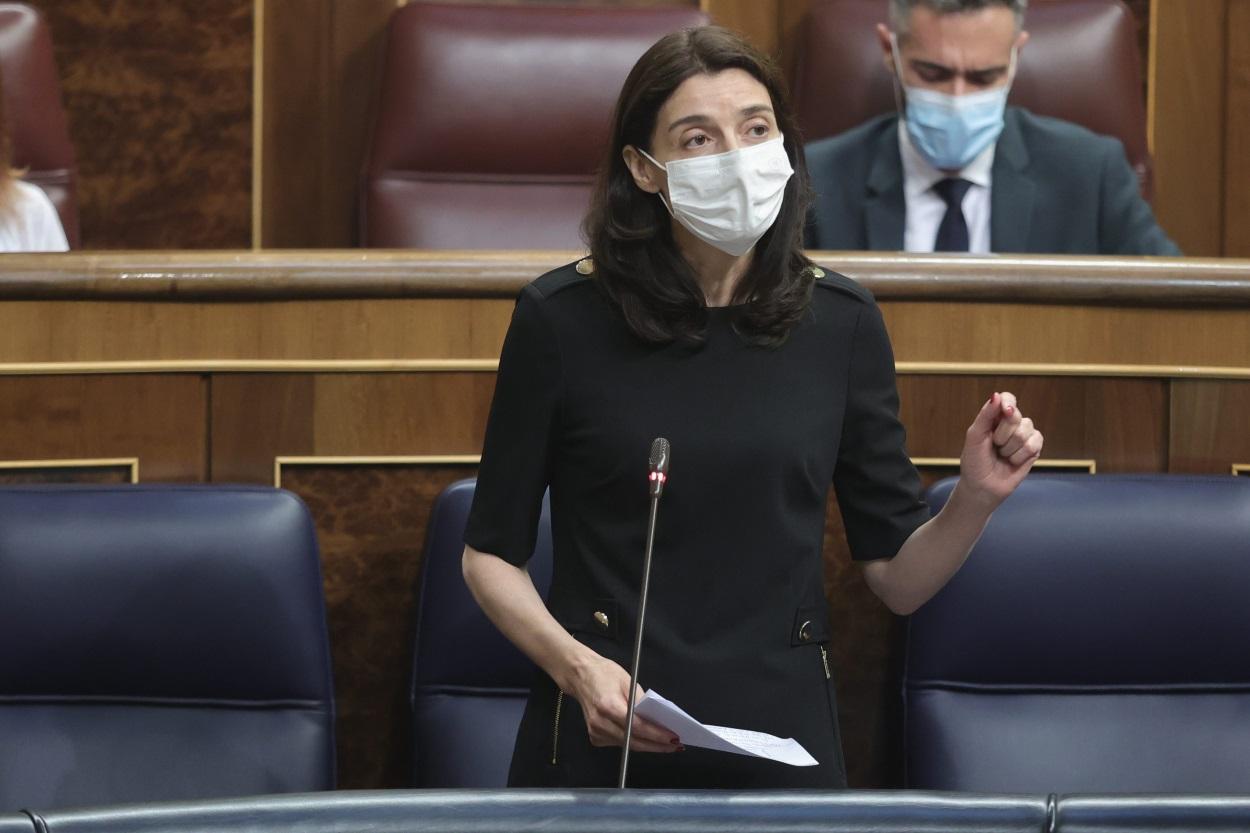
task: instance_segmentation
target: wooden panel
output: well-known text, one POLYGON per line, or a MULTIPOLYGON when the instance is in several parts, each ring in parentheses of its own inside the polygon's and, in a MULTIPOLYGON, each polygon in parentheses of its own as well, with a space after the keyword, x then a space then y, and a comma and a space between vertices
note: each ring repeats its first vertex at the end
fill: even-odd
POLYGON ((1152 24, 1154 46, 1150 70, 1151 97, 1149 111, 1152 147, 1156 163, 1155 211, 1161 224, 1188 256, 1217 256, 1223 253, 1225 106, 1227 0, 1155 0, 1152 24))
POLYGON ((214 481, 271 483, 275 458, 282 456, 341 456, 478 454, 494 385, 493 373, 439 373, 435 374, 225 375, 214 379, 212 411, 212 468, 214 481))
POLYGON ((144 481, 198 481, 206 478, 207 424, 207 384, 200 376, 108 376, 0 377, 0 460, 40 460, 106 458, 139 458, 144 481))
POLYGON ((259 117, 261 124, 260 245, 271 247, 341 247, 355 244, 356 187, 376 109, 386 24, 396 5, 395 0, 263 0, 265 17, 262 57, 263 75, 259 117))
POLYGON ((50 23, 80 175, 79 194, 83 248, 214 248, 247 246, 250 241, 252 54, 252 0, 210 0, 193 4, 140 0, 34 0, 50 23))
POLYGON ((777 55, 781 45, 781 36, 779 25, 781 16, 779 0, 700 0, 701 9, 708 14, 714 23, 736 31, 743 35, 757 48, 770 55, 777 55))
POLYGON ((1250 433, 1247 428, 1250 411, 1250 383, 1218 381, 1177 381, 1172 384, 1170 441, 1172 452, 1169 471, 1183 473, 1229 474, 1233 465, 1250 463, 1250 433))
POLYGON ((473 466, 367 465, 315 465, 283 466, 282 485, 300 495, 308 503, 316 525, 321 551, 335 683, 340 788, 394 788, 408 785, 411 740, 406 697, 411 661, 413 606, 430 507, 438 493, 453 481, 475 474, 473 466))
POLYGON ((210 469, 213 481, 271 484, 274 478, 274 463, 277 456, 313 454, 314 378, 307 374, 269 374, 265 375, 223 375, 214 377, 211 406, 211 445, 210 469))
POLYGON ((1226 117, 1226 143, 1224 157, 1225 207, 1223 255, 1231 257, 1250 257, 1250 0, 1230 0, 1227 34, 1228 42, 1226 117))
POLYGON ((902 420, 908 428, 908 451, 917 458, 959 458, 965 430, 991 392, 1007 390, 1015 393, 1025 414, 1033 420, 1046 437, 1045 458, 1094 459, 1099 473, 1163 471, 1166 467, 1168 412, 1167 384, 1161 380, 1058 377, 950 376, 902 376, 898 379, 902 420))
POLYGON ((310 301, 281 304, 251 303, 218 304, 14 302, 0 305, 0 354, 7 363, 18 362, 191 359, 312 359, 497 358, 512 310, 512 301, 386 300, 380 301, 310 301))
POLYGON ((1160 310, 1101 307, 1032 306, 1009 304, 924 304, 905 302, 881 304, 899 362, 1105 363, 1123 365, 1147 364, 1197 366, 1228 363, 1243 367, 1250 356, 1250 329, 1245 327, 1246 312, 1237 310, 1160 310))

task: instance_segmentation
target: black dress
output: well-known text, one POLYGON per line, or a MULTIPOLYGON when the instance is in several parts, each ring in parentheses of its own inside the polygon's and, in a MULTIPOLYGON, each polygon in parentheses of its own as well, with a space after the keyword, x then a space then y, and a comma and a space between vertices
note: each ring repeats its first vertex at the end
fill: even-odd
MULTIPOLYGON (((540 277, 522 291, 504 344, 466 541, 471 547, 522 565, 532 553, 543 492, 550 486, 555 565, 548 604, 553 616, 584 644, 629 668, 648 510, 647 465, 652 438, 666 436, 672 444, 672 469, 659 513, 640 680, 706 722, 796 738, 821 764, 806 768, 705 750, 631 755, 631 787, 843 787, 846 782, 826 649, 830 629, 822 587, 822 537, 829 485, 835 486, 853 556, 858 559, 890 558, 928 515, 899 421, 892 352, 880 314, 870 294, 846 277, 821 273, 808 315, 777 350, 748 346, 731 328, 736 308, 711 309, 708 338, 702 347, 648 345, 634 337, 593 279, 569 265, 540 277)), ((509 783, 521 786, 614 786, 620 749, 591 747, 580 709, 541 671, 536 677, 517 739, 509 783)))

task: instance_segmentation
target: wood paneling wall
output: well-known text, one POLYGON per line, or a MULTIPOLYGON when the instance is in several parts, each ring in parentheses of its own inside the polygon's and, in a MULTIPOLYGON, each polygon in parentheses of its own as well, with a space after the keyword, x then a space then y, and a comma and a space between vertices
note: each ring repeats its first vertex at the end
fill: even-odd
POLYGON ((1149 111, 1153 152, 1156 160, 1156 212, 1161 224, 1187 255, 1220 255, 1224 240, 1224 147, 1226 139, 1225 105, 1227 0, 1155 0, 1153 26, 1155 31, 1151 67, 1151 95, 1149 111))
MULTIPOLYGON (((229 248, 259 243, 269 247, 331 247, 354 242, 357 183, 374 114, 384 28, 397 0, 208 0, 196 3, 143 0, 33 0, 51 24, 81 176, 80 194, 84 249, 229 248)), ((1250 0, 1130 0, 1149 50, 1151 137, 1157 165, 1156 209, 1162 223, 1189 255, 1250 255, 1250 32, 1250 0)), ((741 31, 785 61, 810 0, 628 0, 639 5, 689 5, 697 2, 718 21, 741 31)), ((613 0, 579 0, 588 6, 613 0)))
MULTIPOLYGON (((124 480, 128 469, 118 459, 138 458, 143 481, 277 482, 303 496, 313 513, 321 543, 339 710, 340 784, 345 787, 392 787, 407 784, 409 744, 406 700, 414 594, 430 504, 442 485, 473 472, 493 389, 494 365, 518 287, 529 277, 573 256, 569 253, 295 253, 6 257, 0 273, 0 481, 124 480)), ((1048 436, 1046 460, 1092 461, 1099 473, 1168 471, 1230 474, 1235 464, 1250 465, 1250 262, 1001 258, 924 258, 821 253, 820 262, 858 277, 880 297, 898 361, 903 421, 926 482, 954 473, 965 425, 992 389, 1012 389, 1048 436)), ((835 624, 832 648, 850 779, 857 788, 901 786, 900 623, 870 594, 849 558, 838 516, 831 512, 826 529, 826 590, 835 624)))
POLYGON ((252 0, 30 0, 49 20, 80 174, 79 191, 83 249, 156 248, 236 248, 251 245, 252 0))
POLYGON ((1231 257, 1250 257, 1250 0, 1230 0, 1227 29, 1227 91, 1225 109, 1224 180, 1225 184, 1223 256, 1231 257))

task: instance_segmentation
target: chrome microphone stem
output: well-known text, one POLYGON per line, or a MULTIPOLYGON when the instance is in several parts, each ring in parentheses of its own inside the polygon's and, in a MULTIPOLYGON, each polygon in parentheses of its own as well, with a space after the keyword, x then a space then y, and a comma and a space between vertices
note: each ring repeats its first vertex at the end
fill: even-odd
POLYGON ((618 784, 619 789, 625 789, 628 769, 635 705, 634 694, 636 690, 639 669, 652 559, 652 555, 659 503, 659 494, 653 494, 651 500, 638 613, 632 661, 624 744, 622 752, 618 784))

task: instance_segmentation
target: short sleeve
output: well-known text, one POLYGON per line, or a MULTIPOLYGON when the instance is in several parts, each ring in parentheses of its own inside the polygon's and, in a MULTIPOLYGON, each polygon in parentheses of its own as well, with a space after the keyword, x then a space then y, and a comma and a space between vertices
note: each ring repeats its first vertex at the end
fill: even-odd
POLYGON ((853 559, 870 560, 894 557, 911 534, 929 518, 929 511, 921 496, 921 480, 907 453, 905 430, 898 417, 899 402, 895 378, 894 358, 881 314, 875 304, 864 308, 857 322, 848 378, 847 404, 834 479, 834 485, 853 559))
POLYGON ((476 550, 495 555, 518 566, 529 560, 535 545, 543 495, 548 485, 553 435, 557 428, 562 382, 562 366, 555 333, 545 315, 541 297, 533 287, 526 287, 519 296, 502 350, 474 497, 465 534, 465 542, 476 550))
POLYGON ((68 250, 68 243, 54 204, 40 187, 19 180, 13 184, 17 189, 13 209, 13 232, 4 236, 12 251, 27 252, 63 252, 68 250))

